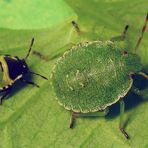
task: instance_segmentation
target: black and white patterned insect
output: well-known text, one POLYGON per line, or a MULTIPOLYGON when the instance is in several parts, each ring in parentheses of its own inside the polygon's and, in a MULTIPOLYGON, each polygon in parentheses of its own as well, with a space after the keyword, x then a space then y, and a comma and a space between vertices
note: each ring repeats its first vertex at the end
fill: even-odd
POLYGON ((20 58, 16 56, 6 55, 1 55, 0 58, 0 66, 2 73, 2 83, 4 83, 4 86, 2 87, 0 87, 0 93, 4 94, 0 97, 0 104, 2 104, 2 100, 10 93, 12 87, 15 83, 15 82, 19 80, 28 84, 30 84, 34 86, 39 87, 39 85, 33 82, 29 81, 25 79, 26 74, 33 74, 41 77, 42 78, 47 80, 47 78, 41 75, 34 72, 29 69, 27 64, 26 61, 29 56, 32 49, 33 44, 34 42, 34 38, 32 38, 32 39, 29 50, 25 58, 21 59, 20 58))

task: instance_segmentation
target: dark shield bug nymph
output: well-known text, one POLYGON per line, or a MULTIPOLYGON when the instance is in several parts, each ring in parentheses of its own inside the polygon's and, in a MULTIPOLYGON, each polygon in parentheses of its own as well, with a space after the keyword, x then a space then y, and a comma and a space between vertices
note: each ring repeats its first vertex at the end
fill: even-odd
MULTIPOLYGON (((126 25, 124 31, 120 36, 112 38, 110 41, 95 41, 83 43, 78 44, 68 51, 64 53, 63 57, 60 58, 54 68, 51 76, 53 89, 54 89, 56 97, 60 105, 64 106, 65 109, 73 111, 70 122, 70 128, 73 128, 75 119, 78 117, 91 116, 103 116, 107 114, 110 106, 114 104, 118 101, 120 102, 120 121, 119 126, 120 130, 128 140, 129 137, 127 133, 124 129, 123 121, 124 107, 124 103, 123 99, 126 95, 133 87, 133 80, 132 76, 137 74, 143 76, 147 82, 148 77, 145 73, 141 72, 142 68, 142 65, 140 61, 140 57, 136 54, 121 48, 120 46, 115 43, 115 41, 121 41, 125 39, 127 30, 128 30, 128 25, 126 25)), ((145 24, 142 29, 141 35, 136 44, 135 49, 136 51, 140 44, 147 26, 148 18, 147 14, 145 24)))
POLYGON ((2 104, 2 100, 9 94, 12 87, 15 83, 15 82, 19 80, 28 84, 30 84, 34 86, 39 87, 39 85, 38 85, 33 82, 26 80, 25 77, 26 74, 34 74, 38 76, 42 77, 42 78, 47 80, 47 78, 30 70, 28 67, 27 63, 26 65, 26 60, 30 54, 34 41, 34 37, 31 42, 31 44, 28 52, 25 58, 21 59, 16 56, 5 55, 1 55, 0 58, 0 66, 2 73, 2 83, 4 83, 4 86, 0 88, 0 93, 4 93, 3 94, 0 99, 0 104, 2 104))

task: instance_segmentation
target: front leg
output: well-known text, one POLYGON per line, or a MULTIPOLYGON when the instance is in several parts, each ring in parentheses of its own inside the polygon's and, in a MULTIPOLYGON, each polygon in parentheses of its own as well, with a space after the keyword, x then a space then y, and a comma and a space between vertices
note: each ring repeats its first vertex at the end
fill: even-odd
POLYGON ((107 107, 105 110, 101 111, 86 113, 80 113, 72 112, 71 118, 70 121, 70 127, 71 129, 75 126, 74 125, 76 118, 81 117, 99 117, 107 115, 107 114, 109 111, 109 110, 107 107))
POLYGON ((39 88, 39 85, 33 82, 25 80, 26 79, 20 79, 21 81, 27 84, 29 84, 35 86, 39 88))
POLYGON ((0 105, 2 105, 3 100, 10 94, 11 88, 12 87, 9 87, 5 90, 3 90, 4 94, 4 95, 0 97, 0 105))

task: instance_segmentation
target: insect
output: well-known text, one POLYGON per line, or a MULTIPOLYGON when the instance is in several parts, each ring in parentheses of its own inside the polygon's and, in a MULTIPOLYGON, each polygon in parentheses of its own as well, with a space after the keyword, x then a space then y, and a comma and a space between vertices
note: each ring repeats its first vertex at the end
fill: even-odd
MULTIPOLYGON (((123 32, 120 36, 112 38, 110 41, 102 42, 104 41, 96 41, 81 43, 73 47, 68 51, 66 51, 62 57, 61 56, 54 68, 51 76, 52 84, 57 99, 60 105, 64 106, 64 108, 72 112, 70 123, 70 128, 73 128, 74 126, 75 119, 79 117, 94 116, 103 116, 107 115, 110 106, 114 104, 119 101, 120 103, 120 116, 119 129, 128 140, 129 136, 124 127, 124 121, 123 117, 124 113, 124 103, 123 99, 130 90, 135 90, 133 84, 133 76, 137 74, 143 76, 148 81, 148 77, 145 73, 141 72, 142 66, 140 61, 140 57, 136 54, 129 52, 122 48, 117 45, 115 41, 123 41, 125 38, 129 27, 130 26, 126 25, 123 32)), ((147 26, 148 20, 148 14, 146 17, 145 23, 142 29, 141 35, 139 38, 135 47, 135 50, 137 50, 140 44, 147 26)))
POLYGON ((15 82, 19 80, 25 83, 30 84, 34 86, 39 87, 36 83, 29 81, 25 79, 26 74, 33 74, 41 77, 42 78, 47 80, 47 78, 41 75, 34 72, 29 69, 27 63, 26 65, 26 61, 29 56, 34 42, 34 38, 32 38, 32 39, 29 50, 25 58, 21 59, 16 56, 5 55, 1 55, 0 58, 0 69, 1 67, 3 77, 2 80, 4 84, 4 86, 0 88, 0 93, 2 93, 3 94, 0 99, 0 104, 2 104, 3 99, 9 94, 12 88, 12 87, 15 83, 15 82))

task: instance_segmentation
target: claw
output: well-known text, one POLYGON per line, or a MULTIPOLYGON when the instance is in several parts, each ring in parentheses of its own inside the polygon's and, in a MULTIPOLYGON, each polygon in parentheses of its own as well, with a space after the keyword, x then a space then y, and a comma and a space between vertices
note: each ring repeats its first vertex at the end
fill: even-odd
POLYGON ((130 138, 127 132, 122 128, 120 128, 120 130, 127 140, 128 139, 130 138))

